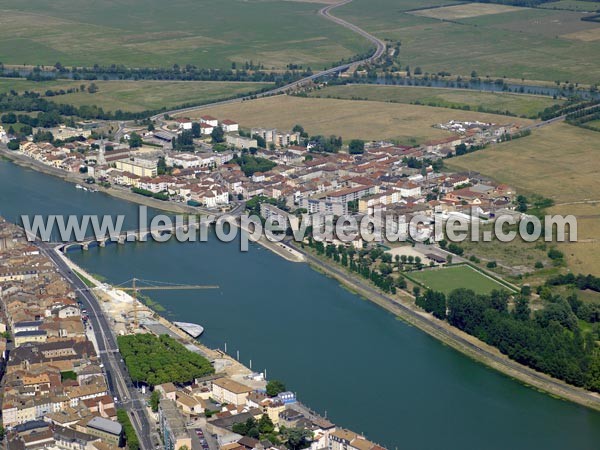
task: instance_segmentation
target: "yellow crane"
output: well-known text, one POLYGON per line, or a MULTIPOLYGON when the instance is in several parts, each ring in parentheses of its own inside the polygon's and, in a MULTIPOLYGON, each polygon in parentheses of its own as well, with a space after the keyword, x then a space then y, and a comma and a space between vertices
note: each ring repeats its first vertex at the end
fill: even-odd
POLYGON ((132 293, 133 300, 134 328, 138 328, 138 304, 137 295, 138 291, 155 290, 185 290, 208 289, 216 289, 220 286, 214 285, 185 285, 165 283, 164 282, 159 286, 139 286, 138 282, 154 283, 158 284, 159 282, 137 279, 139 278, 134 278, 114 287, 117 289, 132 293), (131 287, 124 287, 123 284, 126 284, 131 282, 131 287))

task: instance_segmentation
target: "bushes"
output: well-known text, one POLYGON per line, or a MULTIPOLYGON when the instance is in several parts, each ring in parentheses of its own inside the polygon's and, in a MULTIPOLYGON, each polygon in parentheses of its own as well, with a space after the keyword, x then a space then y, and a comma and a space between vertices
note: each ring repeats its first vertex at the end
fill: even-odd
POLYGON ((162 201, 166 201, 169 200, 169 196, 167 193, 163 192, 155 193, 151 191, 144 189, 133 187, 131 189, 132 192, 148 197, 151 197, 162 201))

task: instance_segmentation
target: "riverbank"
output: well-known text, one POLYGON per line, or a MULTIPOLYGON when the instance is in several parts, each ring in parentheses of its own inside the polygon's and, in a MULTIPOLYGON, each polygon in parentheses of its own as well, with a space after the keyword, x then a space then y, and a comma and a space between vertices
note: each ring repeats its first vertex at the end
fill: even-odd
MULTIPOLYGON (((148 197, 143 196, 124 189, 110 188, 105 188, 99 185, 93 185, 100 192, 129 202, 150 207, 167 212, 175 213, 198 214, 209 214, 209 211, 203 211, 187 205, 162 201, 148 197)), ((0 155, 17 165, 59 178, 67 182, 74 184, 83 184, 83 179, 78 176, 57 168, 49 166, 38 161, 36 161, 16 151, 9 150, 4 146, 0 145, 0 155)))
MULTIPOLYGON (((106 189, 99 185, 94 185, 97 190, 110 196, 136 204, 145 206, 171 213, 200 215, 205 214, 213 214, 209 211, 203 211, 187 205, 170 202, 166 202, 136 194, 128 190, 112 188, 106 189)), ((75 185, 84 183, 82 178, 59 169, 47 165, 23 155, 16 151, 11 151, 0 145, 0 157, 19 166, 39 172, 44 174, 53 176, 75 185)), ((303 262, 304 260, 301 254, 280 243, 272 242, 262 236, 257 243, 281 257, 291 262, 303 262)))
POLYGON ((340 284, 353 292, 385 309, 406 322, 418 328, 448 346, 491 368, 520 382, 525 385, 555 397, 570 401, 592 409, 600 411, 600 395, 568 384, 515 362, 503 354, 499 350, 456 328, 444 321, 439 320, 414 305, 414 296, 402 291, 399 299, 385 294, 373 286, 359 279, 340 266, 335 265, 304 250, 296 249, 303 254, 310 266, 327 276, 336 279, 340 284))

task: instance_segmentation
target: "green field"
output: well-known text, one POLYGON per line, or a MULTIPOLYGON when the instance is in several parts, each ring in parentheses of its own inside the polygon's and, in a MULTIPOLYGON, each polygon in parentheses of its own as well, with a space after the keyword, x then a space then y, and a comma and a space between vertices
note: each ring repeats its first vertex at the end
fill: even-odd
POLYGON ((78 106, 87 105, 95 105, 102 108, 106 111, 120 110, 130 112, 135 112, 159 109, 163 107, 169 108, 190 103, 201 103, 259 90, 270 85, 266 83, 194 81, 67 81, 34 82, 25 80, 0 79, 0 93, 15 90, 20 93, 26 90, 38 92, 43 94, 48 90, 65 90, 85 86, 86 90, 63 95, 47 97, 51 101, 78 106), (91 94, 86 89, 93 83, 98 87, 98 92, 91 94))
POLYGON ((0 61, 6 64, 30 64, 53 65, 58 61, 67 66, 123 64, 132 67, 150 67, 193 64, 199 67, 231 69, 232 62, 241 63, 248 61, 264 64, 266 68, 283 68, 290 63, 318 68, 367 50, 371 46, 364 38, 317 15, 319 4, 276 0, 131 0, 109 1, 81 0, 0 0, 0 61))
POLYGON ((339 16, 362 27, 381 38, 401 42, 399 59, 402 66, 421 67, 423 71, 433 73, 444 71, 469 76, 474 69, 480 76, 486 76, 549 81, 566 80, 592 84, 600 82, 600 33, 600 24, 581 21, 581 12, 521 8, 517 11, 444 21, 439 19, 418 16, 405 10, 417 7, 414 0, 355 0, 335 11, 339 16), (587 32, 580 40, 572 35, 579 32, 587 32))
POLYGON ((560 101, 554 100, 548 97, 503 93, 482 92, 462 89, 450 89, 419 87, 368 85, 355 85, 351 84, 342 86, 332 86, 312 92, 309 96, 326 98, 357 99, 385 102, 392 102, 413 104, 420 103, 425 105, 461 109, 469 108, 474 111, 478 110, 500 112, 508 112, 517 116, 534 117, 542 110, 560 101))
POLYGON ((541 8, 550 9, 558 9, 567 10, 588 12, 592 12, 600 10, 600 5, 598 2, 579 0, 562 0, 560 1, 547 3, 540 5, 541 8))
POLYGON ((479 294, 487 294, 494 290, 508 289, 503 285, 484 275, 467 265, 459 265, 435 269, 427 269, 417 272, 412 272, 410 276, 424 285, 433 290, 447 294, 458 288, 468 288, 479 294))

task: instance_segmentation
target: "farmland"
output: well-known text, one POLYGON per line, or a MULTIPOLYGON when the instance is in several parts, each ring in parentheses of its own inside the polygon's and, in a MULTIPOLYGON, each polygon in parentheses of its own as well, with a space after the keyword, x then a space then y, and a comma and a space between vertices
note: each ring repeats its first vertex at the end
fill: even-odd
POLYGON ((598 133, 564 124, 557 124, 543 129, 534 131, 531 136, 507 143, 501 144, 485 150, 454 159, 447 164, 453 169, 478 171, 513 186, 526 195, 535 193, 553 199, 557 205, 548 211, 553 214, 575 214, 578 218, 579 242, 559 244, 558 248, 564 252, 568 265, 574 271, 600 275, 600 259, 597 251, 598 221, 600 217, 597 178, 600 168, 598 133))
POLYGON ((165 67, 190 64, 200 67, 229 69, 234 62, 240 64, 250 61, 262 64, 267 68, 284 68, 290 63, 318 68, 367 50, 370 46, 363 38, 316 15, 319 4, 273 0, 262 1, 212 0, 176 0, 168 2, 153 0, 107 2, 64 0, 55 1, 43 0, 20 1, 16 0, 0 0, 0 49, 1 61, 6 64, 28 64, 53 65, 58 61, 67 66, 124 64, 130 67, 165 67))
MULTIPOLYGON (((169 108, 189 103, 200 103, 225 98, 258 90, 270 85, 266 83, 227 82, 135 81, 93 81, 99 90, 91 95, 86 90, 47 98, 58 103, 71 104, 75 106, 90 105, 95 105, 102 108, 106 111, 113 111, 120 110, 130 112, 135 112, 159 109, 165 107, 169 108)), ((19 92, 27 90, 43 94, 48 90, 65 90, 82 86, 89 87, 92 82, 88 81, 68 81, 34 82, 23 80, 6 80, 0 80, 0 92, 5 92, 13 89, 19 92)))
POLYGON ((503 285, 488 277, 467 265, 458 265, 436 269, 427 269, 416 272, 411 272, 410 276, 430 289, 447 294, 458 288, 468 288, 479 294, 487 294, 494 290, 508 289, 503 285))
POLYGON ((311 97, 351 99, 358 99, 385 102, 410 103, 418 102, 425 105, 432 105, 451 108, 468 108, 472 110, 480 109, 491 111, 505 111, 518 116, 534 117, 545 108, 559 102, 548 97, 502 93, 482 92, 460 89, 450 89, 419 87, 385 86, 375 85, 354 85, 350 84, 342 86, 331 86, 311 93, 311 97))
MULTIPOLYGON (((415 11, 409 12, 410 8, 425 8, 427 4, 416 6, 414 1, 378 0, 355 0, 335 11, 339 16, 362 27, 381 38, 401 42, 400 61, 402 66, 419 67, 428 72, 448 71, 454 74, 468 75, 474 70, 482 76, 503 77, 545 81, 567 80, 593 84, 600 82, 600 59, 595 57, 600 51, 600 41, 572 39, 563 35, 587 31, 586 36, 593 35, 600 24, 581 21, 582 14, 577 12, 543 9, 520 8, 509 12, 481 15, 449 21, 415 15, 415 11)), ((448 8, 439 8, 442 12, 448 8)))
POLYGON ((509 12, 517 11, 521 8, 496 4, 471 3, 473 4, 463 4, 427 9, 422 9, 412 12, 414 15, 436 19, 445 20, 454 20, 493 14, 497 14, 509 12))
MULTIPOLYGON (((218 118, 227 117, 238 122, 245 128, 264 126, 287 130, 300 123, 312 135, 322 134, 343 136, 344 140, 357 139, 375 140, 382 139, 395 139, 406 144, 416 144, 430 139, 441 138, 449 136, 448 132, 431 127, 435 124, 446 122, 452 119, 463 120, 477 120, 499 123, 513 122, 514 118, 489 114, 423 106, 347 100, 307 98, 288 96, 278 96, 258 100, 246 101, 240 104, 224 105, 201 110, 195 113, 198 117, 207 113, 218 118)), ((532 123, 525 119, 516 119, 521 123, 532 123)))

